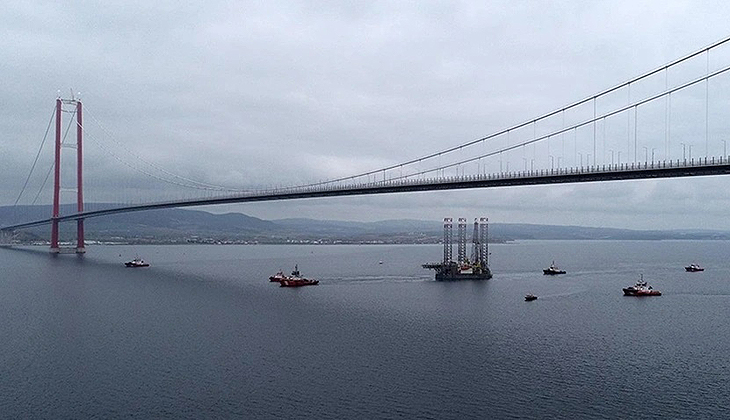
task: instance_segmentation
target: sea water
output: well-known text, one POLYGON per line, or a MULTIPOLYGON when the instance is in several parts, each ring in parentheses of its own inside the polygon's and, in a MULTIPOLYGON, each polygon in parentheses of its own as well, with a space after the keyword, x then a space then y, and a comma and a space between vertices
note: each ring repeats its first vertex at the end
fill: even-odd
POLYGON ((526 241, 490 245, 493 280, 437 283, 419 264, 438 261, 443 252, 439 245, 315 246, 90 246, 86 255, 49 255, 46 248, 0 248, 0 418, 310 418, 314 419, 617 418, 720 418, 728 415, 730 396, 730 242, 717 241, 526 241), (304 276, 321 280, 318 286, 282 288, 267 279, 277 271, 291 271, 296 263, 304 276), (663 296, 639 298, 623 296, 621 288, 634 284, 641 274, 663 296), (151 263, 149 268, 125 268, 123 263, 137 256, 151 263), (541 271, 553 261, 568 274, 545 277, 541 271), (683 267, 694 261, 705 267, 704 273, 686 273, 683 267), (535 302, 524 302, 527 292, 540 296, 535 302))

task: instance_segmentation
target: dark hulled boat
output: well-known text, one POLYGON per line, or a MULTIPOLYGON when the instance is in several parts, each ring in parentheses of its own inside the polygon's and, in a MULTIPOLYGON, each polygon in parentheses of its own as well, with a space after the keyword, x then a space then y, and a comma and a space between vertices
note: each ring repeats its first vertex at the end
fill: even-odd
POLYGON ((544 276, 545 275, 551 275, 566 274, 566 271, 562 270, 561 270, 556 266, 554 260, 551 265, 546 269, 543 269, 544 276))
POLYGON ((537 299, 539 298, 535 295, 531 294, 527 294, 525 297, 525 301, 532 301, 537 299))
POLYGON ((685 270, 688 272, 699 272, 704 271, 704 268, 703 268, 697 264, 693 263, 688 266, 685 266, 685 270))

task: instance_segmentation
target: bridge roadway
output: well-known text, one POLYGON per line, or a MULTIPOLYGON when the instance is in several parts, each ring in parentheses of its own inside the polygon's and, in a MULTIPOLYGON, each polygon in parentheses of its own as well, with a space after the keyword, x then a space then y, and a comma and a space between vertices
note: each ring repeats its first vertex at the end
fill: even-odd
MULTIPOLYGON (((315 186, 286 188, 212 198, 205 198, 143 204, 80 213, 58 217, 58 222, 77 220, 123 213, 158 209, 190 207, 208 205, 286 200, 323 197, 347 196, 443 190, 504 187, 531 185, 574 183, 699 176, 730 175, 730 162, 727 157, 717 159, 713 158, 709 159, 664 161, 658 162, 606 165, 578 168, 566 168, 477 175, 460 176, 424 179, 402 179, 362 184, 315 186)), ((4 232, 48 224, 52 222, 53 218, 2 227, 0 231, 4 232)))

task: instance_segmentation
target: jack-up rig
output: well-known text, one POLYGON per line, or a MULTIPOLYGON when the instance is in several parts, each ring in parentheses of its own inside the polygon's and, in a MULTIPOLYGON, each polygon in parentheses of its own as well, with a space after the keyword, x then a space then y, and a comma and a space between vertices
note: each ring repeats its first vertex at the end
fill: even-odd
POLYGON ((439 281, 460 280, 486 280, 493 277, 488 265, 488 218, 475 219, 472 241, 472 248, 471 259, 466 256, 466 232, 467 224, 465 218, 458 218, 458 226, 457 261, 452 260, 453 218, 444 218, 444 237, 443 241, 444 247, 443 262, 423 264, 424 268, 436 270, 435 279, 439 281))

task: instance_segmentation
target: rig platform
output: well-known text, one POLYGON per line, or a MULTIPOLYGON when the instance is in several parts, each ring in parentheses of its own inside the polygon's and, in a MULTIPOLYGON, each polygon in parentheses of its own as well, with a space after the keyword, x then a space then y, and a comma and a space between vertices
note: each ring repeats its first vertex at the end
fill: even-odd
POLYGON ((482 218, 474 220, 474 231, 472 241, 472 249, 471 258, 466 257, 466 219, 459 217, 458 228, 457 261, 452 260, 453 218, 444 218, 444 257, 442 262, 422 264, 423 268, 436 270, 435 281, 486 280, 493 277, 488 265, 488 219, 482 218))

